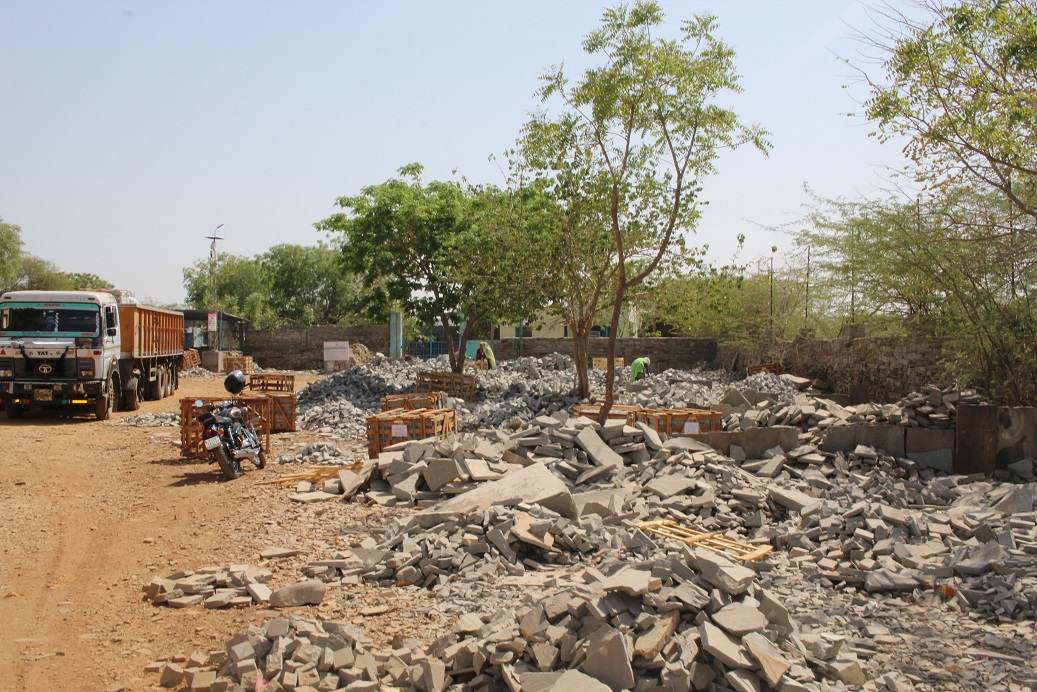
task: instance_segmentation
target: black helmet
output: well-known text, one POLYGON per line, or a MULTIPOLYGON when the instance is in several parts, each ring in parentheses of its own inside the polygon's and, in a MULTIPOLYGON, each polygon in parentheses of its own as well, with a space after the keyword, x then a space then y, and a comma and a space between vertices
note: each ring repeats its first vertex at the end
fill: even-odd
POLYGON ((243 372, 239 370, 235 370, 228 374, 224 381, 224 386, 227 391, 235 395, 240 393, 246 387, 246 379, 243 372))

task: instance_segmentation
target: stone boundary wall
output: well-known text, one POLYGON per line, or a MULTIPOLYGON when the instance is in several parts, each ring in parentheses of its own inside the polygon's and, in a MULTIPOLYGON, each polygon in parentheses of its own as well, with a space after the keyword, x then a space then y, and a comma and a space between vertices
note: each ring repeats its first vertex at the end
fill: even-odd
POLYGON ((869 401, 888 404, 927 384, 947 385, 945 372, 942 364, 944 340, 936 338, 859 338, 855 339, 805 340, 788 343, 779 343, 757 349, 744 349, 728 346, 718 348, 714 367, 744 373, 747 366, 768 362, 780 362, 785 372, 800 376, 825 380, 836 393, 850 394, 854 403, 869 401))
POLYGON ((317 326, 311 327, 289 327, 274 331, 246 330, 242 352, 252 357, 254 362, 261 367, 292 370, 323 369, 323 343, 331 341, 348 341, 352 343, 361 343, 373 352, 389 353, 389 328, 386 324, 360 327, 317 326))
MULTIPOLYGON (((669 368, 690 369, 699 364, 713 362, 717 353, 717 342, 711 339, 676 337, 654 338, 617 338, 616 343, 616 357, 624 359, 627 366, 637 357, 647 356, 652 360, 651 371, 657 373, 669 368)), ((554 352, 572 356, 572 338, 527 338, 521 340, 522 356, 542 357, 554 352)), ((493 343, 494 353, 498 359, 513 359, 519 357, 520 339, 509 338, 493 343)), ((606 357, 607 338, 591 338, 589 342, 589 358, 606 357)))

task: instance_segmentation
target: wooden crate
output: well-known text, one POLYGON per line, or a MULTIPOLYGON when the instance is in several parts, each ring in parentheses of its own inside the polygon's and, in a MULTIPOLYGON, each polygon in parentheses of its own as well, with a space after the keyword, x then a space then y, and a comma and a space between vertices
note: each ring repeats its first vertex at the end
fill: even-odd
POLYGON ((697 426, 697 433, 723 430, 723 414, 719 411, 686 408, 684 409, 642 409, 634 413, 634 421, 644 423, 659 433, 669 436, 682 436, 696 433, 691 430, 697 426))
POLYGON ((442 391, 450 396, 460 398, 469 401, 474 400, 479 382, 475 375, 460 373, 433 371, 431 372, 421 372, 417 373, 415 390, 422 393, 442 391))
POLYGON ((223 363, 225 372, 230 372, 235 370, 239 370, 246 375, 251 375, 253 368, 252 356, 224 356, 223 363))
MULTIPOLYGON (((622 419, 632 426, 635 421, 634 414, 642 409, 638 406, 620 405, 613 405, 610 410, 607 418, 615 420, 622 419)), ((601 406, 597 404, 583 404, 575 407, 574 412, 576 416, 584 416, 593 420, 597 419, 600 412, 601 406)))
POLYGON ((261 395, 269 399, 270 433, 296 432, 296 396, 294 392, 266 392, 261 395))
MULTIPOLYGON (((208 451, 203 448, 201 435, 202 427, 197 418, 198 409, 195 404, 198 399, 205 404, 228 400, 224 397, 190 397, 181 399, 181 457, 208 460, 210 456, 208 451)), ((252 422, 263 443, 264 452, 269 452, 271 427, 270 422, 271 398, 264 396, 240 396, 232 398, 236 405, 243 408, 243 419, 252 422)))
POLYGON ((294 392, 295 375, 289 374, 266 373, 257 373, 250 376, 249 386, 253 391, 272 392, 294 392))
POLYGON ((768 363, 747 367, 746 372, 747 376, 749 376, 763 372, 779 375, 783 374, 783 366, 779 363, 768 363))
POLYGON ((466 360, 464 365, 466 369, 475 370, 488 370, 488 362, 484 360, 466 360))
MULTIPOLYGON (((594 370, 607 371, 607 358, 601 357, 595 357, 592 361, 594 370)), ((614 359, 615 361, 615 368, 618 369, 625 367, 625 358, 619 357, 614 359)))
POLYGON ((391 445, 406 440, 418 440, 431 437, 442 438, 456 431, 457 425, 456 411, 452 409, 417 409, 409 410, 397 408, 370 416, 366 418, 369 457, 376 457, 382 450, 391 445))
POLYGON ((192 349, 185 349, 183 356, 183 369, 188 369, 194 367, 200 366, 201 362, 199 353, 196 349, 190 348, 192 349))
POLYGON ((391 395, 381 398, 381 411, 384 412, 399 408, 410 410, 422 408, 431 409, 441 409, 446 407, 446 393, 441 392, 425 392, 391 395))

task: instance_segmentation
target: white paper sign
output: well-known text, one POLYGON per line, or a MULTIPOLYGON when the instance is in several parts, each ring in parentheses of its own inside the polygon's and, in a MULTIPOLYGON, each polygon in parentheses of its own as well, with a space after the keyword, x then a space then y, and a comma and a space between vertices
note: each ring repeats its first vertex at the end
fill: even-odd
POLYGON ((699 423, 696 421, 687 421, 684 425, 684 434, 699 434, 699 423))
POLYGON ((408 436, 408 430, 406 424, 393 424, 391 427, 391 437, 400 437, 404 438, 408 436))

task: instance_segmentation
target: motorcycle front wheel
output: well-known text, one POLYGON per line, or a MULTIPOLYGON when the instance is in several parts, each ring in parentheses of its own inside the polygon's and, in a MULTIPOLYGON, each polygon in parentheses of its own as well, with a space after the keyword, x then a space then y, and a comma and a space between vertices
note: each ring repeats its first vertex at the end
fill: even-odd
POLYGON ((211 451, 213 457, 228 480, 234 480, 241 477, 242 473, 239 461, 232 459, 228 456, 224 447, 221 446, 211 451))

